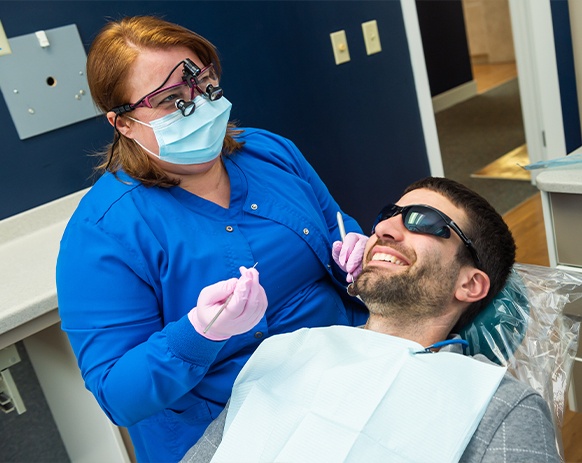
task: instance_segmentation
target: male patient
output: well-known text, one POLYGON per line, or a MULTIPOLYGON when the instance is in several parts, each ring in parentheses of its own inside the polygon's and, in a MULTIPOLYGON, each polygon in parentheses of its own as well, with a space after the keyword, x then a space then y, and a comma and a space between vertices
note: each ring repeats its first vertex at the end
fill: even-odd
POLYGON ((350 292, 359 295, 369 308, 370 316, 364 329, 338 326, 300 330, 265 340, 238 376, 228 407, 183 459, 190 462, 216 461, 259 462, 283 461, 460 462, 559 462, 551 414, 543 398, 482 356, 463 356, 463 341, 453 333, 471 320, 502 289, 515 258, 515 243, 504 221, 484 199, 462 185, 448 179, 429 177, 410 185, 396 205, 388 205, 381 211, 362 256, 351 248, 333 256, 341 267, 356 278, 350 292))

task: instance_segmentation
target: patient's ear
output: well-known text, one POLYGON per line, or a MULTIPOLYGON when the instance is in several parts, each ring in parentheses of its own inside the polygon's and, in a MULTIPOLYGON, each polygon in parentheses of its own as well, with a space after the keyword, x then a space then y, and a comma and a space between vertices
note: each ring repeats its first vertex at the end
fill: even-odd
POLYGON ((490 286, 490 280, 487 274, 482 271, 475 268, 463 268, 460 273, 457 288, 455 292, 455 297, 460 301, 471 303, 484 298, 488 293, 490 286))

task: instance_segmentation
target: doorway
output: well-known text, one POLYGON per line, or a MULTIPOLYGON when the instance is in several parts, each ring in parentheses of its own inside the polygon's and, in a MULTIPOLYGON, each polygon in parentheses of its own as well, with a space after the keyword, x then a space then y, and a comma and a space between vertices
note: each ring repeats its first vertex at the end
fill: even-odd
POLYGON ((537 190, 531 183, 530 173, 519 166, 529 164, 521 107, 508 0, 462 0, 463 16, 473 81, 474 91, 467 99, 435 113, 435 118, 445 175, 463 183, 484 196, 500 213, 504 214, 535 194, 537 190))
MULTIPOLYGON (((477 94, 483 94, 498 86, 517 79, 517 70, 513 40, 510 13, 508 0, 499 0, 492 2, 488 0, 462 0, 467 38, 473 76, 476 83, 477 94)), ((492 163, 472 175, 477 176, 531 181, 530 173, 518 166, 529 164, 529 158, 526 143, 503 155, 492 163)))
POLYGON ((517 77, 517 73, 508 0, 498 0, 493 2, 486 0, 462 0, 465 27, 474 78, 477 84, 477 93, 480 94, 494 87, 517 77))

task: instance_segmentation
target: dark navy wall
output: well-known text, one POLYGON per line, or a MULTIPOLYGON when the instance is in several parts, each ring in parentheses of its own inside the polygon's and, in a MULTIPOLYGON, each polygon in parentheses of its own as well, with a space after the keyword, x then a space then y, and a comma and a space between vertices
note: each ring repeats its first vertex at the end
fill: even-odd
POLYGON ((431 94, 433 97, 473 80, 471 64, 463 12, 463 6, 461 0, 416 0, 416 5, 431 94))
POLYGON ((558 75, 560 90, 560 97, 562 108, 565 141, 568 154, 582 145, 582 141, 575 72, 570 20, 567 0, 551 0, 551 7, 558 75))
MULTIPOLYGON (((0 1, 0 16, 8 38, 75 23, 86 49, 107 18, 139 14, 158 14, 192 29, 208 38, 218 47, 223 65, 222 87, 233 106, 232 117, 242 125, 266 128, 291 138, 314 166, 344 209, 358 219, 366 229, 383 203, 398 196, 403 187, 415 179, 430 174, 400 4, 395 0, 369 1, 117 1, 0 1), (360 23, 377 19, 383 52, 366 56, 360 23), (346 31, 351 58, 350 62, 335 66, 329 34, 342 29, 346 31)), ((90 185, 93 159, 87 155, 110 141, 112 130, 103 118, 96 118, 22 141, 18 137, 4 101, 0 97, 0 157, 2 164, 0 171, 0 219, 76 191, 90 185)))

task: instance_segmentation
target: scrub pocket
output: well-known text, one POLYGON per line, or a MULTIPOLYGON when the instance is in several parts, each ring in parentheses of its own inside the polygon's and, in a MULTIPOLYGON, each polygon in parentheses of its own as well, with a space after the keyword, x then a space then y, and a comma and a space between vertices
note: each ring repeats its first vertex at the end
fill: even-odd
POLYGON ((210 408, 205 401, 197 401, 183 411, 166 409, 161 413, 138 424, 144 444, 147 448, 149 461, 179 461, 192 446, 197 442, 213 419, 210 408))

